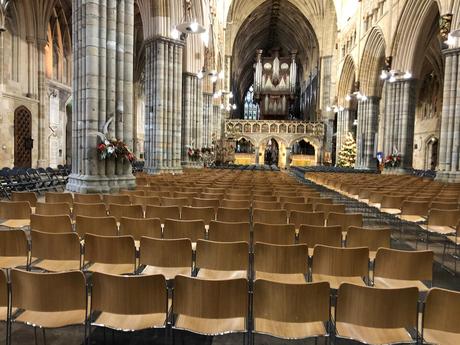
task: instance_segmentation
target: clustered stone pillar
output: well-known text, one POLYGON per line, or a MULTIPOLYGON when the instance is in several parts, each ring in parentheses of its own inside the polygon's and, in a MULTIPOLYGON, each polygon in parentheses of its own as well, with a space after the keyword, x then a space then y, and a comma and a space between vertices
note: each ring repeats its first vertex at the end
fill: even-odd
POLYGON ((219 105, 214 105, 213 108, 213 126, 216 140, 220 140, 222 137, 223 126, 222 123, 222 113, 219 105))
POLYGON ((460 118, 457 113, 460 108, 460 47, 453 49, 444 50, 445 60, 445 72, 444 79, 443 102, 441 125, 440 143, 439 162, 437 176, 438 180, 446 182, 460 182, 460 158, 459 154, 460 148, 460 118))
POLYGON ((337 121, 336 144, 336 161, 338 160, 339 154, 342 148, 342 146, 345 141, 347 134, 351 131, 353 123, 353 118, 351 109, 346 108, 345 109, 339 110, 337 114, 337 121))
POLYGON ((357 138, 356 137, 357 148, 356 167, 359 169, 369 169, 374 170, 378 167, 375 162, 375 156, 376 134, 378 130, 378 124, 379 106, 380 98, 375 96, 370 96, 364 101, 359 102, 358 107, 358 115, 357 138))
POLYGON ((47 42, 45 39, 38 39, 36 40, 38 56, 38 97, 39 101, 38 122, 38 161, 37 163, 38 167, 47 167, 49 162, 49 153, 47 132, 49 134, 49 115, 47 111, 47 88, 45 78, 45 49, 47 42))
POLYGON ((389 155, 396 149, 402 156, 401 169, 411 169, 412 165, 413 153, 414 127, 415 115, 416 95, 415 80, 402 80, 391 83, 387 82, 385 85, 385 102, 384 125, 384 140, 383 144, 384 154, 389 155))
POLYGON ((187 152, 188 148, 198 149, 202 148, 203 116, 203 99, 202 86, 201 82, 196 75, 189 73, 184 73, 183 76, 182 123, 182 165, 187 166, 194 165, 194 162, 189 159, 187 152))
POLYGON ((183 42, 163 37, 157 37, 145 42, 146 57, 145 76, 145 100, 146 104, 145 119, 145 169, 150 173, 156 173, 169 172, 178 173, 182 172, 181 159, 182 103, 182 78, 183 42))
POLYGON ((213 95, 209 93, 203 93, 203 147, 212 147, 212 134, 214 130, 213 111, 213 95))
POLYGON ((99 160, 97 149, 104 127, 108 127, 108 139, 116 139, 124 141, 132 150, 132 130, 133 56, 134 0, 75 0, 73 4, 72 21, 74 69, 73 74, 72 158, 72 171, 67 188, 71 191, 83 193, 106 193, 118 191, 122 188, 135 188, 135 179, 132 174, 131 164, 125 159, 113 159, 99 160))

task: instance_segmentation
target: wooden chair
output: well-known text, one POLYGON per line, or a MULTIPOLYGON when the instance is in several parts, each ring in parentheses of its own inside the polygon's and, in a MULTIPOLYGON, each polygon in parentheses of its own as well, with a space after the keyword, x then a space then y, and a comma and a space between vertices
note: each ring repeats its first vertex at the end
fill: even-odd
POLYGON ((256 209, 269 210, 278 210, 282 209, 281 203, 274 201, 276 202, 264 201, 257 201, 257 200, 252 202, 252 207, 256 209))
POLYGON ((331 226, 338 225, 342 226, 343 239, 345 238, 349 227, 352 226, 359 227, 363 227, 363 218, 362 214, 358 213, 353 214, 349 213, 336 213, 330 212, 326 222, 327 226, 331 226))
POLYGON ((211 221, 208 232, 208 239, 212 241, 225 242, 245 242, 250 243, 250 224, 247 222, 243 222, 239 223, 235 222, 231 222, 211 221))
POLYGON ((277 202, 278 200, 278 198, 277 197, 272 195, 268 195, 265 193, 263 194, 256 194, 252 196, 253 204, 255 201, 262 202, 277 202))
POLYGON ((138 245, 141 237, 161 238, 162 236, 161 222, 159 218, 134 218, 122 217, 120 220, 119 235, 132 236, 136 243, 136 247, 140 247, 138 245))
POLYGON ((219 221, 226 222, 249 222, 250 220, 250 215, 249 208, 231 208, 219 207, 217 211, 216 219, 219 221))
POLYGON ((195 207, 212 207, 217 213, 217 209, 218 209, 220 204, 220 200, 216 198, 212 199, 202 198, 193 198, 192 201, 192 206, 195 207))
POLYGON ((444 236, 456 234, 456 230, 455 228, 460 219, 460 209, 450 210, 446 210, 430 209, 428 217, 427 225, 420 225, 421 228, 427 232, 427 247, 430 233, 444 236))
POLYGON ((59 272, 75 270, 80 270, 81 266, 81 248, 79 236, 75 232, 61 233, 49 233, 33 230, 31 232, 31 267, 51 272, 59 272))
POLYGON ((131 205, 131 200, 129 195, 121 194, 103 194, 102 197, 103 201, 107 206, 111 204, 126 205, 131 205))
POLYGON ((299 203, 304 204, 305 202, 305 197, 301 196, 280 196, 279 198, 279 202, 284 205, 286 203, 299 203))
POLYGON ((423 316, 422 338, 426 343, 435 344, 460 344, 460 326, 458 322, 460 319, 460 293, 456 291, 452 291, 438 288, 432 288, 427 294, 423 316))
MULTIPOLYGON (((35 327, 46 328, 58 328, 76 325, 85 325, 88 305, 85 276, 81 271, 76 271, 56 273, 45 273, 31 272, 13 269, 10 274, 11 282, 11 307, 22 312, 13 316, 12 321, 35 327)), ((82 339, 83 344, 86 339, 82 339)))
POLYGON ((290 214, 294 211, 309 212, 313 212, 313 206, 312 204, 302 203, 284 203, 283 205, 283 209, 285 209, 287 211, 288 215, 289 218, 290 216, 290 214))
POLYGON ((86 234, 85 238, 84 265, 85 270, 91 272, 96 272, 112 274, 121 274, 134 273, 136 269, 136 250, 134 240, 134 238, 130 236, 101 236, 90 234, 86 234))
POLYGON ((196 266, 198 269, 197 277, 205 279, 225 279, 248 278, 249 260, 249 244, 246 242, 216 242, 204 240, 198 240, 196 248, 196 266))
POLYGON ((342 243, 342 234, 340 226, 331 226, 327 227, 323 226, 303 225, 299 228, 298 241, 299 244, 305 244, 308 246, 309 256, 313 256, 313 250, 316 245, 322 245, 334 247, 341 247, 342 243))
POLYGON ((343 204, 324 204, 318 203, 320 204, 316 204, 315 211, 318 212, 323 212, 325 215, 325 219, 327 219, 330 213, 345 213, 346 211, 346 206, 343 204))
POLYGON ((5 231, 0 231, 0 268, 5 269, 16 267, 27 267, 29 262, 29 246, 26 233, 22 230, 16 229, 5 231))
POLYGON ((417 223, 424 222, 428 216, 430 204, 428 201, 413 201, 407 200, 402 203, 401 209, 401 213, 398 215, 400 219, 404 221, 413 222, 417 223))
POLYGON ((342 248, 319 245, 315 245, 313 253, 312 276, 312 281, 316 282, 323 281, 329 282, 331 289, 338 289, 340 285, 345 282, 365 286, 364 279, 368 280, 369 248, 342 248))
POLYGON ((182 208, 181 213, 181 219, 184 220, 202 220, 207 225, 209 225, 211 221, 215 220, 216 212, 214 208, 212 207, 192 207, 186 206, 182 208))
POLYGON ((434 253, 431 251, 404 251, 386 248, 381 248, 377 250, 374 265, 374 286, 380 288, 392 288, 417 287, 420 292, 426 292, 428 289, 424 282, 430 285, 432 281, 434 253))
POLYGON ((303 225, 325 226, 325 214, 321 212, 308 212, 294 211, 290 213, 289 222, 289 223, 294 225, 296 229, 298 229, 303 225))
POLYGON ((406 198, 406 196, 384 195, 381 202, 380 209, 381 212, 393 215, 397 215, 401 213, 402 205, 406 198))
POLYGON ((72 208, 73 204, 73 200, 74 201, 72 193, 60 192, 46 192, 45 195, 45 202, 48 203, 68 203, 72 208))
POLYGON ((30 215, 32 214, 32 210, 29 201, 0 201, 0 219, 5 220, 0 223, 0 225, 9 228, 19 228, 26 227, 30 225, 30 215))
POLYGON ((302 339, 314 337, 325 337, 329 335, 325 325, 329 320, 330 306, 329 284, 326 282, 303 284, 280 283, 259 279, 254 282, 254 299, 253 303, 254 327, 254 333, 267 334, 278 338, 287 339, 302 339))
MULTIPOLYGON (((207 199, 215 199, 219 200, 219 204, 224 197, 224 194, 222 193, 207 193, 205 192, 200 194, 200 198, 207 199)), ((193 199, 192 201, 192 207, 193 205, 193 199)))
POLYGON ((166 239, 177 239, 186 238, 191 240, 194 246, 198 239, 205 239, 205 223, 201 220, 178 220, 166 219, 164 226, 163 237, 166 239))
POLYGON ((257 209, 253 209, 253 222, 255 223, 274 224, 287 224, 287 212, 284 210, 269 210, 257 209))
POLYGON ((346 239, 346 247, 352 248, 353 247, 369 247, 369 257, 372 262, 375 259, 376 253, 379 248, 390 248, 391 238, 391 229, 371 229, 356 227, 349 227, 346 239))
POLYGON ((354 285, 345 283, 340 286, 337 295, 337 305, 335 310, 336 332, 338 338, 350 339, 367 344, 380 344, 413 343, 414 341, 406 329, 416 330, 417 326, 417 313, 418 291, 416 288, 393 289, 383 289, 354 285))
POLYGON ((223 199, 222 201, 221 199, 220 207, 229 208, 245 209, 249 209, 251 206, 251 201, 249 200, 233 200, 223 199))
POLYGON ((77 216, 75 226, 76 231, 81 238, 85 237, 87 233, 103 236, 118 236, 118 231, 116 219, 113 217, 93 217, 77 216))
POLYGON ((6 323, 6 340, 5 344, 10 344, 10 336, 9 331, 10 331, 8 322, 9 310, 9 290, 7 274, 4 270, 0 270, 0 321, 6 323))
POLYGON ((253 239, 254 243, 259 242, 282 245, 290 245, 295 244, 295 227, 291 224, 271 224, 255 223, 253 226, 253 239))
POLYGON ((159 197, 143 196, 132 196, 131 199, 131 203, 134 205, 141 205, 145 211, 148 205, 159 206, 161 205, 161 200, 159 197))
POLYGON ((307 199, 307 203, 312 204, 313 204, 314 211, 315 209, 316 211, 316 205, 319 204, 332 204, 334 203, 332 198, 324 198, 316 196, 308 196, 307 199))
POLYGON ((166 239, 159 239, 144 237, 142 237, 140 243, 140 253, 139 264, 143 267, 142 274, 152 275, 157 274, 164 275, 167 280, 172 280, 178 275, 191 275, 192 271, 192 242, 188 239, 174 239, 170 240, 166 239))
POLYGON ((105 204, 101 203, 96 204, 96 203, 91 204, 91 203, 84 204, 75 202, 73 206, 73 215, 75 219, 77 216, 96 217, 106 217, 107 215, 107 210, 105 204))
POLYGON ((99 204, 103 202, 100 194, 83 194, 75 193, 74 192, 73 197, 75 203, 88 204, 99 204))
POLYGON ((71 216, 71 209, 69 204, 67 203, 45 203, 37 202, 35 210, 35 214, 40 215, 46 215, 50 216, 59 215, 66 215, 71 216))
POLYGON ((190 198, 177 198, 165 197, 161 197, 161 206, 173 206, 181 208, 184 206, 189 206, 191 203, 189 199, 190 198))
POLYGON ((305 275, 308 273, 308 248, 305 244, 297 245, 276 245, 256 242, 254 246, 254 280, 261 279, 285 283, 305 283, 306 281, 305 275))
POLYGON ((91 325, 103 327, 119 331, 128 332, 138 331, 155 328, 165 328, 167 321, 167 291, 165 278, 161 275, 131 276, 125 276, 105 274, 97 272, 93 274, 91 302, 91 313, 98 313, 97 317, 92 321, 91 325))
POLYGON ((30 220, 30 230, 37 230, 42 232, 53 233, 66 233, 73 232, 72 221, 69 215, 42 215, 32 214, 30 220))
POLYGON ((161 221, 163 225, 165 221, 165 219, 175 219, 179 220, 180 218, 180 208, 176 206, 156 206, 148 205, 145 212, 145 218, 159 218, 161 221))
POLYGON ((144 211, 142 206, 140 205, 128 205, 110 204, 108 207, 108 211, 109 215, 115 217, 118 223, 122 217, 132 218, 136 218, 140 219, 144 218, 144 211))
POLYGON ((459 206, 458 202, 437 202, 433 201, 430 205, 431 210, 432 209, 445 210, 455 210, 459 208, 459 206))
POLYGON ((173 308, 173 313, 176 317, 172 326, 175 329, 185 330, 203 335, 211 336, 233 332, 242 332, 245 337, 248 329, 248 279, 215 280, 204 280, 197 278, 182 276, 177 276, 175 282, 173 308), (197 296, 207 296, 204 298, 197 298, 197 296))
POLYGON ((13 191, 12 193, 11 191, 11 200, 14 201, 25 201, 29 202, 30 206, 33 208, 35 208, 37 203, 37 197, 35 193, 33 192, 17 192, 13 191))
POLYGON ((224 197, 225 197, 226 200, 237 201, 250 201, 251 199, 251 194, 249 193, 242 194, 226 193, 224 197))

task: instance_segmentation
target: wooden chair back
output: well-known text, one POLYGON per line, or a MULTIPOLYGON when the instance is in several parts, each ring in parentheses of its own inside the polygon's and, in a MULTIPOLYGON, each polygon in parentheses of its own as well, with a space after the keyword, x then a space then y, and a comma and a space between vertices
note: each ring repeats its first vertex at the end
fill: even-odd
POLYGON ((432 281, 433 269, 434 255, 433 251, 407 251, 385 248, 380 248, 377 252, 374 265, 374 277, 378 277, 394 279, 411 280, 419 280, 432 281))
POLYGON ((313 274, 320 274, 332 276, 353 277, 368 277, 369 252, 369 248, 342 248, 319 245, 315 245, 314 249, 312 271, 313 274))
POLYGON ((290 203, 297 203, 304 204, 305 202, 305 197, 301 196, 281 196, 279 197, 279 201, 281 204, 290 203))
POLYGON ((140 257, 139 261, 141 265, 147 265, 163 267, 192 267, 192 245, 190 239, 161 239, 142 237, 140 243, 140 257))
POLYGON ((329 226, 327 227, 323 226, 303 225, 299 228, 298 243, 302 244, 306 244, 309 248, 313 248, 317 245, 322 245, 334 247, 341 247, 342 243, 342 232, 340 226, 329 226))
POLYGON ((80 237, 80 238, 84 238, 88 233, 96 235, 105 236, 118 236, 117 220, 113 217, 95 217, 77 216, 75 226, 76 231, 80 237))
POLYGON ((418 288, 388 289, 383 289, 372 287, 359 286, 347 283, 340 284, 337 295, 336 322, 342 322, 366 327, 381 328, 415 328, 417 320, 418 288))
POLYGON ((427 216, 429 211, 430 206, 430 202, 428 201, 413 201, 407 200, 403 202, 401 209, 401 215, 410 215, 423 216, 427 216))
POLYGON ((16 229, 12 229, 7 231, 0 231, 0 256, 21 257, 28 257, 28 247, 29 247, 26 233, 22 230, 16 229))
POLYGON ((166 239, 180 239, 185 238, 189 239, 193 242, 195 242, 199 239, 205 239, 205 223, 201 220, 180 220, 166 219, 164 225, 163 237, 166 239))
POLYGON ((141 205, 145 211, 148 205, 159 206, 161 205, 161 200, 159 197, 147 196, 138 196, 134 195, 136 196, 131 196, 131 201, 133 205, 141 205))
POLYGON ((161 197, 161 205, 164 206, 175 206, 180 208, 184 206, 189 206, 191 203, 189 199, 190 198, 183 198, 178 197, 178 198, 165 197, 161 197))
POLYGON ((177 206, 156 206, 148 205, 146 209, 145 216, 145 218, 159 218, 164 225, 165 220, 168 219, 180 219, 180 208, 177 206))
POLYGON ((272 273, 287 274, 299 273, 306 274, 308 271, 308 248, 305 244, 291 245, 277 245, 258 242, 254 244, 254 270, 256 271, 272 273))
MULTIPOLYGON (((91 306, 92 310, 124 315, 164 314, 164 321, 166 321, 167 310, 167 296, 166 281, 163 275, 128 276, 107 274, 95 272, 92 279, 92 285, 91 306)), ((152 326, 165 326, 163 324, 152 326)))
POLYGON ((216 213, 215 208, 211 207, 194 207, 186 206, 182 208, 181 213, 181 219, 184 220, 202 220, 207 226, 211 221, 215 220, 215 217, 216 213))
POLYGON ((14 201, 28 201, 31 207, 35 207, 37 202, 37 197, 35 193, 33 192, 18 192, 12 191, 11 194, 11 200, 14 201))
POLYGON ((247 209, 251 207, 251 201, 249 200, 233 200, 223 199, 220 204, 220 207, 228 208, 247 209))
POLYGON ((103 196, 102 194, 103 202, 107 205, 111 204, 126 205, 130 205, 131 203, 131 199, 129 195, 121 194, 104 194, 103 196))
POLYGON ((45 202, 48 203, 67 203, 72 207, 74 201, 72 193, 60 192, 46 192, 45 195, 45 202))
POLYGON ((0 201, 0 218, 5 219, 29 219, 31 214, 31 207, 29 201, 0 201))
MULTIPOLYGON (((0 270, 0 307, 7 307, 8 305, 8 298, 9 300, 8 291, 8 281, 6 273, 4 270, 0 270)), ((5 319, 0 321, 6 321, 6 317, 5 319)))
POLYGON ((74 201, 75 203, 90 204, 98 204, 103 203, 101 194, 86 194, 74 193, 73 195, 74 201))
POLYGON ((133 264, 133 272, 134 270, 136 255, 136 250, 133 237, 129 236, 101 236, 90 234, 86 234, 85 241, 84 264, 89 262, 93 263, 116 264, 133 264))
POLYGON ((346 247, 368 247, 370 251, 376 251, 380 248, 390 248, 391 238, 391 229, 370 229, 351 226, 348 230, 346 240, 346 247))
POLYGON ((346 206, 343 204, 323 204, 319 203, 321 204, 316 204, 315 211, 318 212, 324 212, 325 216, 326 220, 327 219, 330 213, 345 213, 346 211, 346 206))
POLYGON ((289 223, 294 225, 296 229, 298 229, 303 225, 307 225, 324 226, 325 222, 325 214, 322 212, 310 212, 294 211, 290 213, 289 222, 289 223))
POLYGON ((257 209, 253 209, 253 223, 275 224, 287 224, 287 212, 284 210, 269 210, 259 209, 255 208, 257 209))
POLYGON ((274 201, 276 202, 270 201, 258 201, 256 200, 252 202, 252 207, 256 209, 269 210, 279 210, 282 208, 281 203, 274 201))
POLYGON ((220 200, 217 198, 209 198, 211 199, 205 198, 193 198, 192 201, 192 206, 195 207, 211 207, 215 209, 217 212, 217 208, 218 210, 220 204, 220 200))
POLYGON ((346 232, 350 226, 361 227, 363 227, 363 217, 361 213, 357 213, 353 214, 349 213, 337 213, 331 212, 328 217, 327 220, 327 225, 330 226, 338 225, 342 226, 342 231, 346 232))
POLYGON ((290 245, 295 244, 295 229, 294 225, 290 224, 271 224, 255 223, 253 226, 253 239, 254 243, 259 242, 282 245, 290 245))
POLYGON ((140 241, 141 237, 162 238, 161 220, 158 218, 134 218, 122 217, 120 220, 119 235, 123 235, 132 236, 136 241, 140 241))
POLYGON ((57 260, 76 260, 80 261, 81 257, 81 253, 80 240, 77 234, 73 232, 65 233, 49 233, 33 230, 31 232, 31 257, 34 259, 57 260))
POLYGON ((196 248, 196 266, 199 268, 227 271, 241 271, 243 270, 248 271, 249 265, 249 244, 246 242, 216 242, 204 240, 198 240, 196 248))
POLYGON ((72 222, 70 216, 62 214, 63 215, 44 215, 32 214, 30 220, 30 230, 37 230, 42 232, 53 233, 66 233, 73 232, 72 222))
POLYGON ((265 193, 261 194, 254 194, 252 197, 253 203, 253 205, 255 201, 262 202, 277 202, 278 200, 278 198, 277 197, 272 195, 267 195, 271 193, 265 193))
POLYGON ((249 208, 233 208, 219 207, 217 211, 216 219, 219 221, 226 222, 249 222, 250 220, 250 215, 249 208))
POLYGON ((290 214, 294 211, 309 212, 313 212, 313 206, 312 204, 302 203, 284 203, 283 206, 283 210, 284 208, 287 212, 289 217, 290 217, 290 214))
MULTIPOLYGON (((247 222, 243 222, 239 223, 235 222, 231 222, 211 221, 209 226, 208 235, 208 239, 212 241, 225 242, 250 242, 250 224, 247 222)), ((236 221, 239 218, 235 218, 236 221)))
POLYGON ((431 208, 429 212, 428 219, 428 225, 437 226, 448 226, 455 227, 460 219, 460 209, 450 210, 440 210, 431 208))
POLYGON ((105 204, 101 203, 89 203, 81 204, 83 203, 74 202, 73 209, 73 216, 75 217, 79 216, 94 217, 106 217, 107 215, 107 210, 105 204))
POLYGON ((136 218, 140 219, 144 218, 144 211, 142 205, 126 205, 114 204, 110 204, 109 207, 108 211, 109 215, 115 217, 118 222, 119 222, 122 217, 132 218, 136 218))
POLYGON ((35 212, 35 214, 42 215, 54 216, 55 215, 66 215, 71 216, 71 209, 69 204, 67 203, 47 203, 37 202, 35 212))
POLYGON ((428 329, 460 334, 460 323, 458 322, 460 319, 460 292, 438 288, 432 288, 428 293, 426 298, 423 319, 423 329, 428 329))

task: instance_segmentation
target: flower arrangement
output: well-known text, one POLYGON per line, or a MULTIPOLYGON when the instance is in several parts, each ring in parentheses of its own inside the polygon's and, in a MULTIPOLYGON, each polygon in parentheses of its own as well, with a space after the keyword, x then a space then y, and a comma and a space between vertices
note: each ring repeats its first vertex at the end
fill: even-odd
POLYGON ((197 161, 201 159, 202 158, 202 154, 201 149, 188 147, 187 152, 188 157, 193 161, 197 161))
POLYGON ((120 158, 125 159, 132 163, 136 160, 135 156, 124 142, 120 140, 114 139, 110 140, 106 139, 96 147, 97 149, 99 157, 102 160, 113 158, 120 158))
POLYGON ((401 154, 396 151, 393 152, 393 153, 389 155, 385 158, 384 163, 385 168, 396 168, 400 166, 401 164, 402 157, 401 154))

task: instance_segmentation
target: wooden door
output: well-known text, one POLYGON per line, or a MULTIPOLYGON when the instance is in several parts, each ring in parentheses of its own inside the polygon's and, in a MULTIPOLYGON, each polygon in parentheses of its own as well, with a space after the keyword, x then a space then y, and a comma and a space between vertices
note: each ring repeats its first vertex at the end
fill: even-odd
POLYGON ((14 167, 31 168, 32 155, 33 141, 31 137, 31 114, 29 110, 22 106, 15 110, 14 119, 14 167))

